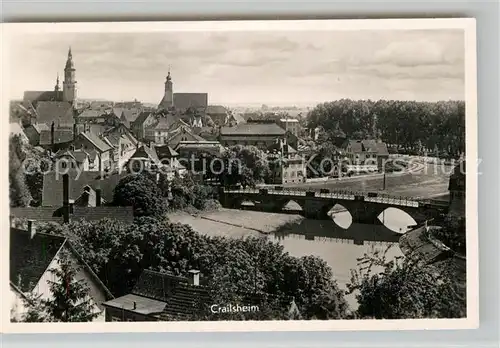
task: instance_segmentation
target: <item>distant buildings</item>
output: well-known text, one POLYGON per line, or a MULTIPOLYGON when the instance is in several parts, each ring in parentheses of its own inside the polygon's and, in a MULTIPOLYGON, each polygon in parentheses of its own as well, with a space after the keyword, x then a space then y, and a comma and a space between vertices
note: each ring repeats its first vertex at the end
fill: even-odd
POLYGON ((222 127, 220 130, 220 143, 225 146, 240 145, 252 145, 262 149, 266 149, 269 147, 279 139, 285 139, 285 130, 272 121, 263 123, 245 123, 239 124, 233 127, 222 127))
POLYGON ((389 154, 386 144, 380 141, 372 140, 348 140, 345 144, 344 150, 345 152, 345 157, 348 161, 348 166, 350 166, 352 171, 373 171, 382 170, 385 162, 389 158, 389 154))

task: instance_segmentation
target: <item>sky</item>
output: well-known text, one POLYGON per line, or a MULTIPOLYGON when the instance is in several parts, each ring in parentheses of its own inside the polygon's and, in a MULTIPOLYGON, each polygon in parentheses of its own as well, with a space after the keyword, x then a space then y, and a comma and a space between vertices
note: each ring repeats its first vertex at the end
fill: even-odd
POLYGON ((71 45, 78 84, 78 97, 123 101, 137 99, 145 102, 158 104, 163 96, 165 79, 170 66, 174 92, 208 92, 209 104, 233 105, 238 104, 307 105, 344 98, 359 99, 391 99, 433 101, 465 98, 464 69, 464 34, 462 30, 390 30, 263 32, 233 32, 89 33, 24 34, 10 44, 11 98, 22 98, 24 90, 53 90, 58 72, 62 82, 68 49, 71 45))

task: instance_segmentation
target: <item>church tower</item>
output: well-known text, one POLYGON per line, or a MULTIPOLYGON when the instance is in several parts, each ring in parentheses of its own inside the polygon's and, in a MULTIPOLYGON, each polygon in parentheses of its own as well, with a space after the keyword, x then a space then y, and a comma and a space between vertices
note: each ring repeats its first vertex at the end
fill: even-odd
POLYGON ((166 76, 165 87, 164 96, 159 106, 160 108, 169 109, 173 106, 173 85, 171 76, 170 71, 170 69, 169 69, 167 77, 166 76))
POLYGON ((73 61, 72 56, 71 48, 69 48, 68 55, 64 71, 63 92, 63 101, 67 101, 74 104, 76 100, 77 96, 77 85, 76 87, 77 82, 75 79, 75 70, 73 61))
POLYGON ((59 78, 59 74, 57 74, 56 83, 56 85, 54 87, 55 101, 62 101, 62 97, 60 93, 59 78))

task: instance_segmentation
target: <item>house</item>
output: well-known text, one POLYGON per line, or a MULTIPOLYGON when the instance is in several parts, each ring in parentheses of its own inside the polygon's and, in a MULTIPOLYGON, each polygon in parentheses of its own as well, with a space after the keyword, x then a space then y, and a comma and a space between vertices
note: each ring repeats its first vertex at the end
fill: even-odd
POLYGON ((382 170, 389 156, 386 144, 380 141, 372 140, 349 140, 344 144, 345 156, 344 160, 348 160, 348 169, 355 171, 373 171, 382 170))
POLYGON ((78 270, 75 277, 77 281, 82 281, 89 289, 90 298, 94 312, 99 315, 94 321, 101 322, 105 321, 105 308, 103 304, 108 300, 112 300, 113 296, 103 283, 73 247, 68 239, 64 237, 50 234, 37 233, 35 224, 32 220, 28 220, 27 230, 10 227, 10 295, 11 317, 17 320, 21 320, 23 315, 27 310, 24 299, 31 295, 39 296, 43 299, 50 299, 53 295, 50 289, 50 282, 55 280, 51 271, 59 268, 59 261, 64 253, 75 265, 78 270))
POLYGON ((87 109, 82 110, 78 115, 78 122, 81 123, 101 123, 105 122, 106 118, 106 114, 104 111, 87 108, 87 109))
POLYGON ((99 171, 104 171, 111 168, 113 164, 111 160, 113 148, 110 144, 92 132, 82 132, 77 135, 73 143, 74 147, 89 151, 93 150, 97 152, 98 156, 98 160, 97 165, 99 171))
POLYGON ((92 156, 86 151, 82 149, 75 149, 73 148, 68 150, 61 150, 56 153, 55 156, 56 161, 61 169, 65 169, 70 168, 77 169, 81 171, 97 171, 98 169, 96 159, 97 157, 95 151, 92 156))
POLYGON ((228 122, 227 123, 232 126, 234 126, 241 123, 245 123, 246 121, 241 113, 230 113, 228 118, 228 122))
POLYGON ((189 128, 190 127, 182 126, 173 131, 171 131, 166 143, 171 147, 175 149, 181 141, 193 141, 191 142, 200 141, 205 141, 205 139, 200 136, 193 133, 189 128))
MULTIPOLYGON (((208 287, 198 270, 191 269, 186 276, 176 276, 151 270, 143 270, 131 293, 108 301, 103 304, 106 309, 106 321, 111 322, 127 321, 131 322, 148 321, 185 321, 198 317, 208 317, 214 313, 214 291, 208 287)), ((262 296, 253 294, 241 293, 242 304, 260 307, 265 303, 262 296)), ((281 308, 296 311, 293 299, 291 303, 287 301, 276 301, 281 308)), ((273 299, 273 295, 267 294, 267 297, 273 299)))
POLYGON ((40 135, 39 146, 47 150, 51 150, 52 152, 56 152, 62 149, 68 149, 74 139, 74 134, 73 129, 69 128, 57 128, 53 122, 48 131, 44 125, 40 129, 40 135))
POLYGON ((277 124, 286 131, 290 131, 293 135, 298 136, 300 131, 300 127, 299 120, 297 119, 287 117, 285 118, 280 118, 277 124))
POLYGON ((48 132, 50 131, 50 127, 46 124, 41 123, 43 124, 32 124, 24 128, 24 132, 29 140, 29 142, 32 146, 36 146, 40 145, 40 140, 41 132, 43 131, 48 132))
POLYGON ((148 128, 157 122, 155 115, 151 112, 147 111, 143 111, 137 116, 136 120, 130 123, 130 128, 131 130, 138 140, 144 140, 146 135, 146 129, 148 128))
POLYGON ((146 111, 141 108, 130 108, 118 107, 114 107, 112 110, 112 114, 119 118, 122 123, 128 128, 130 128, 132 123, 134 122, 142 111, 146 111))
POLYGON ((273 183, 277 184, 300 183, 305 182, 307 177, 306 168, 306 162, 304 158, 298 154, 298 153, 291 145, 287 144, 285 140, 280 140, 268 148, 269 153, 268 154, 269 165, 272 172, 272 177, 273 183))
MULTIPOLYGON (((113 202, 113 191, 121 179, 128 175, 125 173, 104 173, 92 171, 84 172, 80 172, 75 169, 69 169, 67 172, 71 182, 68 199, 75 201, 83 193, 86 186, 89 186, 95 190, 101 189, 103 199, 107 202, 113 202)), ((54 207, 58 208, 62 206, 63 198, 63 186, 61 182, 63 179, 63 174, 55 171, 52 171, 44 174, 43 181, 42 202, 41 207, 54 207)))
POLYGON ((117 152, 118 160, 118 168, 121 168, 130 158, 136 150, 138 145, 138 141, 127 127, 123 123, 116 126, 107 130, 103 134, 109 141, 117 152))
POLYGON ((128 170, 133 173, 138 173, 144 170, 157 169, 161 167, 162 165, 154 147, 152 147, 145 145, 141 145, 134 153, 129 160, 125 165, 128 170))
POLYGON ((221 105, 208 105, 206 109, 205 114, 208 115, 217 126, 222 126, 227 124, 229 119, 229 113, 227 109, 223 106, 221 105))
POLYGON ((159 117, 156 123, 146 128, 145 133, 145 141, 152 142, 156 144, 166 144, 169 136, 169 132, 174 124, 176 124, 179 118, 172 114, 168 114, 163 117, 159 117))
POLYGON ((162 172, 167 174, 167 180, 172 180, 176 174, 182 177, 186 173, 186 169, 184 165, 180 163, 186 159, 179 157, 179 153, 167 145, 162 145, 164 146, 159 146, 155 148, 159 158, 162 165, 162 172))
POLYGON ((51 206, 12 208, 10 212, 11 217, 23 219, 29 219, 34 221, 43 222, 69 223, 71 221, 85 220, 88 221, 98 221, 105 218, 109 218, 121 221, 125 223, 132 223, 134 218, 133 215, 133 207, 125 206, 109 206, 103 205, 107 202, 112 202, 112 190, 104 186, 102 188, 94 184, 95 190, 90 184, 85 186, 70 184, 69 174, 62 174, 62 180, 57 180, 57 185, 53 186, 57 197, 61 201, 55 202, 51 206), (59 186, 59 190, 55 189, 59 186))
POLYGON ((284 139, 286 131, 272 121, 266 121, 268 122, 248 123, 239 124, 233 127, 222 127, 220 130, 219 142, 224 146, 243 145, 247 146, 252 145, 262 149, 266 149, 274 143, 275 143, 276 139, 284 139))

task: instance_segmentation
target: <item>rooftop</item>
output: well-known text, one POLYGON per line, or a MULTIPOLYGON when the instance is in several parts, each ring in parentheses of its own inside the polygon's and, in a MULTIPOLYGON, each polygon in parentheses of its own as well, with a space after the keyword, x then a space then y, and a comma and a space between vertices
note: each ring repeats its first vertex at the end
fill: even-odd
POLYGON ((242 123, 232 127, 222 127, 220 131, 220 136, 246 136, 250 135, 271 136, 285 136, 285 130, 274 123, 242 123))

